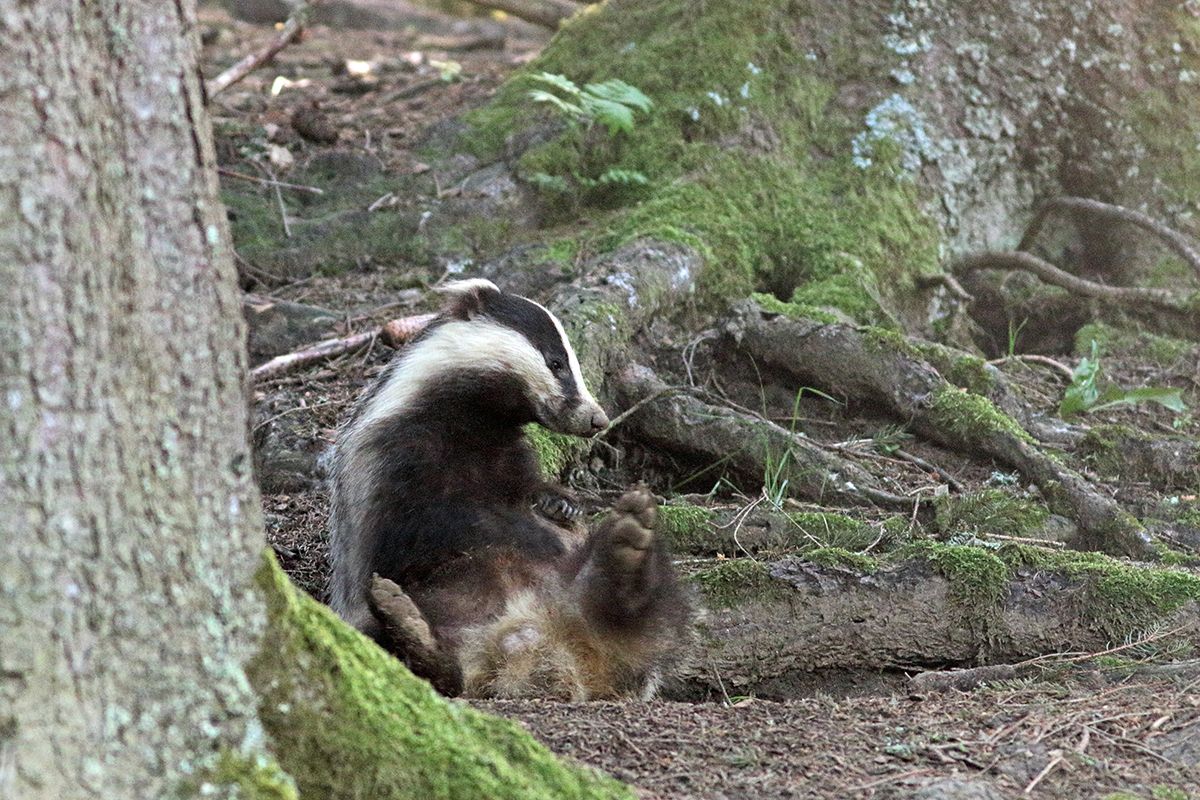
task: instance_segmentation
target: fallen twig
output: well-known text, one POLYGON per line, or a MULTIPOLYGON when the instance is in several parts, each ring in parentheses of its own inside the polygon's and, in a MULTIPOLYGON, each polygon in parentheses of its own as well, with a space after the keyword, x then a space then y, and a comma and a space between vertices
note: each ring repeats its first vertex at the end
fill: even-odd
POLYGON ((375 330, 341 338, 327 340, 298 351, 276 357, 252 370, 250 374, 251 384, 267 378, 273 378, 320 361, 348 352, 373 343, 378 338, 391 347, 397 347, 410 339, 421 330, 434 318, 435 314, 426 314, 392 320, 375 330))
POLYGON ((218 168, 218 174, 227 177, 255 183, 260 185, 277 187, 304 191, 320 195, 324 193, 321 188, 266 179, 237 172, 223 168, 218 168))
POLYGON ((243 79, 251 72, 272 58, 300 35, 305 27, 309 10, 319 0, 303 0, 295 8, 287 20, 280 28, 276 36, 266 47, 246 57, 205 84, 206 95, 210 99, 233 84, 243 79))
POLYGON ((1075 377, 1072 369, 1064 364, 1056 360, 1043 355, 1033 354, 1015 354, 987 361, 988 365, 996 366, 1011 361, 1022 361, 1032 363, 1042 364, 1051 367, 1071 381, 1075 377))

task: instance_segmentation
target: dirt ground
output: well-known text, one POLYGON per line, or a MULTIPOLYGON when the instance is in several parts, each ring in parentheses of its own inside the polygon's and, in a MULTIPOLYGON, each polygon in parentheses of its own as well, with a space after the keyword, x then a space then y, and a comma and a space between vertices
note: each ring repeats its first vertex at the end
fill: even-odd
MULTIPOLYGON (((1129 676, 1111 672, 1059 672, 1040 680, 1008 681, 966 693, 915 695, 906 692, 903 675, 814 677, 810 695, 776 702, 754 697, 719 697, 710 702, 596 703, 578 704, 520 701, 473 702, 478 708, 517 720, 561 756, 607 771, 647 798, 1093 798, 1117 794, 1162 800, 1200 796, 1200 667, 1129 676)), ((430 125, 485 101, 510 71, 536 53, 549 34, 524 24, 477 19, 468 26, 447 17, 438 24, 358 31, 315 26, 267 66, 213 99, 215 121, 263 126, 264 135, 299 157, 331 147, 371 152, 388 171, 409 172, 422 168, 411 148, 430 125), (337 143, 296 135, 296 110, 313 107, 337 143), (369 82, 346 70, 349 61, 373 63, 369 82), (452 61, 460 71, 452 81, 442 75, 452 61), (275 96, 270 90, 280 76, 288 81, 275 96)), ((300 406, 313 439, 326 441, 357 391, 383 366, 387 354, 373 352, 256 386, 260 422, 300 406)), ((327 499, 320 487, 264 497, 269 537, 293 580, 319 598, 324 582, 324 521, 327 499)), ((336 278, 317 277, 265 286, 273 298, 334 308, 347 316, 349 329, 396 316, 395 295, 383 274, 367 271, 336 278)), ((272 37, 272 28, 238 21, 210 6, 204 9, 205 74, 210 78, 272 37)), ((897 484, 911 487, 928 476, 899 461, 894 470, 897 484)), ((959 479, 978 485, 988 478, 988 470, 960 463, 959 479)), ((853 419, 828 425, 830 440, 854 429, 853 419)), ((222 167, 246 172, 235 153, 222 152, 222 167)), ((1055 377, 1038 374, 1053 396, 1055 377)), ((936 461, 945 467, 956 457, 942 453, 936 461)))

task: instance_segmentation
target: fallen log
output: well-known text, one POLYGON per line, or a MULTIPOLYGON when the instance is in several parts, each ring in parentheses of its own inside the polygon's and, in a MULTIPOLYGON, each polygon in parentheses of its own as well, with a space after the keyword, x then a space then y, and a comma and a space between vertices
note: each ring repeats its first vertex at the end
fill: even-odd
POLYGON ((943 547, 894 564, 869 570, 792 558, 768 564, 744 558, 690 562, 691 582, 698 588, 707 610, 699 629, 704 654, 685 673, 685 684, 703 691, 786 696, 813 671, 923 670, 1013 664, 1055 653, 1095 653, 1148 629, 1179 628, 1178 636, 1194 643, 1200 636, 1196 614, 1200 597, 1200 579, 1190 575, 1082 555, 1075 565, 1006 567, 1001 560, 976 548, 943 547))

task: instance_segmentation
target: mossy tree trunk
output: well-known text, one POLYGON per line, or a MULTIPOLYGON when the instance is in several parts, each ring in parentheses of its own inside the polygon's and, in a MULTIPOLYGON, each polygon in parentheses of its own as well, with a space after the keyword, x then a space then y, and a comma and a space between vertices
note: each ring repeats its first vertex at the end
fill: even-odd
POLYGON ((265 620, 264 604, 250 591, 256 553, 262 548, 261 519, 246 443, 243 337, 223 210, 215 200, 214 158, 204 120, 190 13, 157 3, 55 3, 6 4, 0 30, 5 125, 0 164, 0 376, 5 402, 0 435, 0 795, 9 798, 166 796, 217 751, 256 741, 257 708, 241 665, 255 652, 265 620))
POLYGON ((317 628, 288 613, 289 589, 261 568, 262 523, 247 443, 244 333, 223 208, 217 201, 211 134, 198 78, 195 4, 136 1, 4 3, 0 9, 4 141, 0 146, 0 438, 0 798, 170 797, 191 794, 256 797, 321 797, 470 797, 479 786, 491 797, 612 797, 626 794, 618 784, 562 765, 514 728, 447 705, 372 645, 326 614, 317 628), (369 749, 343 735, 360 724, 376 737, 369 749), (340 664, 338 654, 356 646, 368 654, 340 664), (393 730, 367 726, 371 713, 392 721, 393 730), (290 710, 310 724, 299 732, 290 710), (284 678, 303 669, 304 685, 284 678), (423 750, 401 734, 421 737, 423 750))

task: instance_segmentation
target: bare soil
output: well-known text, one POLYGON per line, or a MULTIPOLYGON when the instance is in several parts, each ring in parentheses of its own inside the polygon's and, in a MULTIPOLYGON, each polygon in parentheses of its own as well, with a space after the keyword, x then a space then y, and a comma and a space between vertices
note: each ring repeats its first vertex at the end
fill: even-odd
MULTIPOLYGON (((1004 682, 967 693, 910 695, 901 675, 813 676, 809 693, 779 701, 726 695, 708 702, 598 703, 576 704, 528 701, 477 701, 474 707, 517 720, 561 756, 608 771, 647 798, 1092 798, 1116 792, 1163 800, 1200 795, 1200 668, 1173 673, 1057 672, 1038 680, 1004 682)), ((440 31, 348 31, 316 26, 269 65, 214 99, 216 120, 256 126, 300 157, 334 147, 371 153, 396 174, 421 168, 413 147, 430 125, 484 102, 511 70, 534 54, 549 35, 524 24, 507 24, 502 44, 473 32, 457 35, 453 19, 440 31), (337 144, 308 141, 289 129, 294 111, 313 102, 338 132, 337 144), (361 92, 353 88, 344 68, 348 60, 376 62, 376 84, 361 92), (443 80, 435 61, 461 65, 457 80, 443 80), (272 96, 269 90, 278 75, 300 82, 272 96)), ((286 415, 314 441, 332 441, 333 429, 353 398, 387 360, 387 353, 374 350, 256 386, 257 425, 265 426, 286 415)), ((318 598, 324 593, 326 496, 320 487, 263 497, 269 538, 294 582, 318 598)), ((345 315, 344 332, 352 332, 398 315, 395 291, 382 271, 362 270, 335 277, 313 277, 266 286, 272 297, 331 308, 345 315)), ((211 7, 203 13, 208 35, 205 72, 210 77, 268 40, 272 28, 242 23, 211 7)), ((979 488, 991 475, 989 468, 912 441, 906 448, 946 469, 969 488, 979 488)), ((848 413, 829 418, 812 417, 805 429, 815 438, 840 443, 872 430, 875 423, 848 413)), ((900 493, 938 480, 910 462, 863 453, 900 493)), ((1052 371, 1015 362, 1004 366, 1029 389, 1044 391, 1050 406, 1064 384, 1052 371)), ((1137 424, 1168 427, 1171 420, 1139 408, 1137 424)), ((1107 364, 1142 382, 1147 364, 1107 364)), ((225 150, 222 167, 243 170, 236 152, 225 150)), ((1108 420, 1131 422, 1134 412, 1116 411, 1108 420)), ((1127 484, 1113 489, 1135 494, 1140 487, 1127 484)), ((1156 377, 1161 384, 1180 376, 1156 377)))

